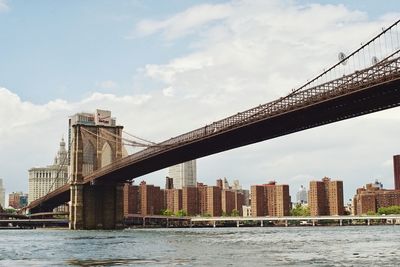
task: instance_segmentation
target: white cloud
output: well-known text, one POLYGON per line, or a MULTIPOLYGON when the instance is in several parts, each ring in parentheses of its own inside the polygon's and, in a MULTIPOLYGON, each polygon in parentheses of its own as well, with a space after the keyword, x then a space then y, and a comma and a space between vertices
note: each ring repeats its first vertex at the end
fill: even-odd
POLYGON ((0 12, 8 11, 9 9, 8 1, 6 0, 0 0, 0 12))
MULTIPOLYGON (((177 32, 176 28, 186 25, 181 34, 172 34, 176 38, 189 31, 197 36, 190 45, 194 48, 193 52, 172 59, 164 64, 150 64, 145 66, 145 73, 148 78, 165 83, 165 88, 174 88, 174 94, 194 98, 203 103, 212 103, 217 106, 222 103, 235 102, 238 98, 243 99, 236 108, 241 109, 262 103, 287 93, 291 89, 300 85, 310 78, 318 74, 325 68, 335 63, 338 52, 343 51, 347 53, 358 47, 359 43, 366 40, 380 28, 382 23, 389 24, 389 20, 369 22, 365 13, 349 10, 342 5, 321 5, 299 6, 287 2, 275 1, 234 1, 223 5, 206 5, 207 9, 215 10, 224 9, 218 17, 218 23, 211 23, 205 28, 199 28, 197 23, 184 23, 183 18, 192 17, 192 14, 199 13, 204 6, 192 7, 165 20, 153 21, 147 33, 155 33, 161 30, 163 35, 167 35, 171 32, 177 32)), ((140 32, 144 31, 142 22, 137 25, 140 32)))
POLYGON ((230 14, 231 10, 230 6, 221 4, 217 5, 203 4, 205 5, 200 5, 190 8, 183 12, 161 21, 149 20, 144 20, 138 23, 135 30, 141 35, 150 35, 161 31, 166 39, 174 39, 193 32, 193 30, 198 28, 211 22, 225 18, 230 14))
POLYGON ((114 89, 118 87, 118 84, 114 81, 110 80, 106 80, 101 82, 96 83, 96 87, 97 86, 103 89, 114 89))
POLYGON ((163 91, 164 96, 173 96, 174 94, 174 89, 171 87, 166 87, 168 88, 164 88, 163 91))

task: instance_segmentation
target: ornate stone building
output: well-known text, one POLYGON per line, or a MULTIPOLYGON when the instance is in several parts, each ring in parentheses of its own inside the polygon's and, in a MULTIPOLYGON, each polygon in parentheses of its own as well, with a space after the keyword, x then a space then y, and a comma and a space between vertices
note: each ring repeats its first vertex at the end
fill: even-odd
POLYGON ((29 188, 28 201, 29 203, 45 195, 63 185, 68 182, 68 156, 64 139, 62 139, 60 143, 59 149, 55 158, 53 164, 45 167, 34 167, 29 170, 29 188))

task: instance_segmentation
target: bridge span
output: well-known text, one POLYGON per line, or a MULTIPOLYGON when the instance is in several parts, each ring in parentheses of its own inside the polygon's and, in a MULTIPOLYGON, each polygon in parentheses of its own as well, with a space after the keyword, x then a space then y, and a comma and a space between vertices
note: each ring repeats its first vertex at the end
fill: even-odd
MULTIPOLYGON (((340 72, 341 67, 352 61, 356 61, 372 45, 400 23, 397 22, 347 57, 305 85, 285 96, 270 102, 236 114, 229 117, 162 142, 124 158, 118 159, 106 166, 98 169, 81 179, 76 183, 87 186, 99 184, 111 184, 122 183, 175 164, 206 156, 300 131, 386 109, 400 106, 400 55, 399 44, 395 45, 380 60, 352 69, 352 73, 340 72), (340 73, 336 77, 333 73, 340 73)), ((28 209, 32 212, 47 211, 76 197, 70 193, 70 185, 66 185, 29 204, 28 209)), ((76 130, 78 134, 83 125, 77 125, 76 130)))

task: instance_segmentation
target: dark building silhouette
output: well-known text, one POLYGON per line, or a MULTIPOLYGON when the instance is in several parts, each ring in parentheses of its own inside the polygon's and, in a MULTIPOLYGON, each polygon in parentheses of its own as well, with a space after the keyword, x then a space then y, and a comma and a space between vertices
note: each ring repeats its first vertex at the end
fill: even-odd
POLYGON ((168 189, 172 189, 174 188, 173 183, 173 178, 167 177, 166 178, 166 182, 165 187, 166 191, 168 189))
POLYGON ((394 175, 394 189, 396 190, 400 190, 400 155, 396 155, 394 156, 393 157, 394 175))

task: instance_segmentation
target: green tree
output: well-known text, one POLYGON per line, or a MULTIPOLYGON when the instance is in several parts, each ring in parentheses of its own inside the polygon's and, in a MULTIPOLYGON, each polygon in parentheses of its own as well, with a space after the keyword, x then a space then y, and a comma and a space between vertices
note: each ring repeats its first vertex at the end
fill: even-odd
POLYGON ((378 209, 378 214, 387 214, 385 215, 394 214, 400 214, 400 206, 390 206, 388 207, 382 207, 378 209))
POLYGON ((366 215, 370 216, 374 216, 377 215, 376 212, 375 212, 371 210, 367 212, 366 215))
POLYGON ((173 216, 174 214, 171 210, 167 209, 165 210, 163 210, 162 215, 167 216, 173 216))
POLYGON ((7 208, 3 211, 5 211, 5 213, 12 214, 16 214, 17 213, 16 209, 12 208, 7 208))
POLYGON ((187 216, 187 212, 184 210, 179 210, 174 214, 178 217, 182 217, 187 216))
POLYGON ((225 212, 222 212, 222 217, 227 217, 229 215, 225 212))
POLYGON ((294 208, 290 211, 291 216, 295 216, 299 217, 304 216, 310 216, 310 208, 308 206, 306 207, 298 203, 299 204, 296 204, 294 208))
POLYGON ((234 217, 238 217, 240 215, 238 210, 234 209, 233 209, 231 213, 231 216, 234 217))

